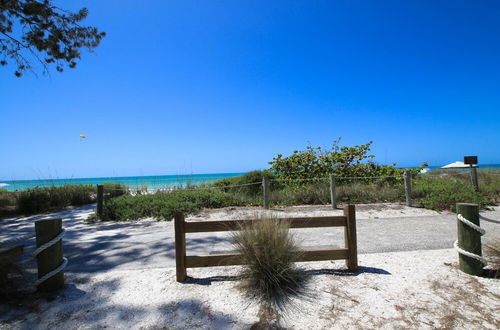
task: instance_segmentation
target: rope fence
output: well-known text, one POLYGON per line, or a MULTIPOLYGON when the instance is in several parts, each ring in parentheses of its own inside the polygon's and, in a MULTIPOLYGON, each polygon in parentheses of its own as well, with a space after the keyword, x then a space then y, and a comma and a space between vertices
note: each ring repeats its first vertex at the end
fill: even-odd
POLYGON ((162 188, 150 189, 145 189, 142 187, 130 187, 119 189, 121 188, 108 188, 104 187, 104 191, 119 191, 134 190, 152 192, 162 192, 175 191, 186 190, 190 191, 195 190, 206 190, 223 189, 241 187, 247 186, 258 185, 262 184, 262 182, 254 182, 252 183, 248 183, 236 185, 218 186, 207 187, 205 186, 189 187, 167 186, 162 188))
MULTIPOLYGON (((487 260, 483 257, 481 255, 470 252, 459 247, 459 242, 457 239, 454 243, 454 247, 455 249, 458 253, 474 259, 477 260, 486 266, 487 264, 487 260)), ((486 231, 482 228, 481 227, 476 225, 472 222, 468 220, 460 214, 457 214, 457 219, 464 224, 479 233, 481 237, 482 236, 485 235, 486 231)))
MULTIPOLYGON (((428 174, 429 173, 414 173, 407 171, 399 175, 383 175, 361 176, 335 176, 333 173, 328 176, 322 177, 300 178, 268 178, 264 177, 262 181, 232 185, 210 186, 206 184, 198 186, 168 186, 157 188, 149 189, 145 186, 121 188, 102 188, 103 192, 97 194, 98 210, 102 210, 102 205, 104 191, 110 193, 118 191, 125 192, 132 194, 152 194, 161 192, 192 191, 207 191, 224 190, 262 185, 262 199, 264 208, 269 208, 271 197, 272 183, 312 183, 316 182, 321 184, 329 182, 330 188, 330 200, 333 208, 336 208, 337 188, 338 183, 346 183, 346 181, 354 183, 357 179, 361 182, 372 179, 374 183, 382 182, 380 180, 390 180, 393 182, 401 180, 403 184, 405 196, 405 205, 409 207, 413 206, 412 191, 412 182, 414 178, 432 177, 463 177, 473 173, 466 173, 468 172, 458 173, 428 174)), ((478 190, 478 184, 477 177, 471 180, 471 184, 478 190)))
POLYGON ((496 223, 496 224, 500 224, 500 220, 497 220, 489 218, 486 217, 481 215, 482 214, 479 214, 479 218, 482 220, 489 222, 496 223))
POLYGON ((35 221, 35 231, 22 235, 20 235, 0 241, 0 248, 6 251, 15 248, 15 244, 35 238, 37 243, 48 240, 48 241, 38 246, 33 253, 32 256, 37 259, 38 267, 38 278, 35 283, 35 286, 42 291, 53 291, 62 288, 64 281, 63 271, 67 265, 68 259, 62 256, 62 249, 56 249, 55 244, 62 242, 65 232, 62 228, 62 219, 46 219, 35 221), (54 262, 59 265, 54 266, 54 262))
MULTIPOLYGON (((41 284, 54 276, 64 270, 68 262, 68 258, 62 257, 62 261, 59 266, 58 266, 41 277, 34 283, 38 288, 41 284)), ((48 249, 56 244, 61 241, 65 233, 65 229, 61 229, 59 234, 46 243, 45 243, 40 246, 33 252, 33 256, 36 257, 44 251, 48 249)))
POLYGON ((486 230, 480 226, 480 219, 492 223, 499 224, 500 220, 488 218, 479 214, 479 206, 475 204, 459 203, 457 205, 457 220, 459 221, 458 232, 457 234, 458 238, 454 243, 454 248, 459 254, 459 266, 462 271, 472 275, 482 275, 484 266, 488 264, 487 259, 482 256, 481 236, 486 235, 486 230))

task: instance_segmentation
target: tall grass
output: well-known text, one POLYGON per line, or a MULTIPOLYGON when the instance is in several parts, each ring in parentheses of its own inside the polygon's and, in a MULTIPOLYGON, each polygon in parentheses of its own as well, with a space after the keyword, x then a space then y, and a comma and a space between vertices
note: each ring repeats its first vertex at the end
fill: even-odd
POLYGON ((281 312, 285 312, 289 309, 292 298, 297 297, 303 297, 306 293, 309 276, 304 270, 297 268, 295 264, 300 258, 300 254, 297 243, 289 231, 289 226, 286 221, 274 218, 262 219, 249 225, 242 225, 239 231, 234 232, 232 238, 237 251, 242 255, 244 265, 241 272, 242 278, 241 288, 246 298, 253 302, 259 303, 262 309, 261 317, 263 322, 268 321, 281 312))
MULTIPOLYGON (((68 184, 68 185, 49 187, 35 188, 18 191, 9 191, 2 189, 0 191, 0 215, 29 214, 33 214, 63 209, 69 206, 79 206, 94 203, 96 199, 96 186, 90 185, 76 185, 68 184)), ((108 199, 120 196, 128 193, 128 188, 122 184, 104 183, 105 191, 105 198, 108 199)))
POLYGON ((0 208, 2 207, 15 206, 17 202, 17 199, 15 194, 5 189, 1 189, 0 187, 0 208))
POLYGON ((95 186, 89 185, 63 185, 65 186, 57 187, 37 188, 24 190, 19 192, 17 205, 19 213, 28 214, 33 214, 66 207, 71 205, 76 206, 88 204, 92 203, 94 199, 92 195, 96 193, 96 189, 95 186))
MULTIPOLYGON (((382 182, 378 183, 373 183, 347 182, 349 183, 337 184, 336 191, 337 201, 351 203, 397 202, 404 201, 404 189, 402 185, 398 184, 391 184, 382 182)), ((318 181, 313 183, 297 184, 286 186, 278 190, 271 190, 271 202, 277 205, 325 205, 331 202, 330 182, 318 181)))

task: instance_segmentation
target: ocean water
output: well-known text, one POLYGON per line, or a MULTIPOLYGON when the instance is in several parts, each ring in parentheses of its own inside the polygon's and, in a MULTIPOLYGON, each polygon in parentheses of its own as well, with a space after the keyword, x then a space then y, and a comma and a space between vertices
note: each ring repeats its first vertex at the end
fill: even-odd
POLYGON ((54 179, 30 180, 11 180, 4 181, 0 180, 0 188, 6 189, 12 191, 17 190, 21 190, 38 187, 61 186, 67 184, 90 184, 94 185, 101 184, 105 182, 110 182, 124 184, 131 187, 142 187, 146 186, 148 189, 169 188, 167 187, 195 185, 210 183, 220 179, 240 176, 246 173, 218 173, 214 174, 203 174, 181 175, 146 176, 116 177, 84 178, 54 179))

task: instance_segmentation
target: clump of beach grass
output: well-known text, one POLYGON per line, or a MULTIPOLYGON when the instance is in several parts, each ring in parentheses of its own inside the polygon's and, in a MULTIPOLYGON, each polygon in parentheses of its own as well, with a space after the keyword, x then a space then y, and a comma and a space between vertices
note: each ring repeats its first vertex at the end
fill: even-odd
POLYGON ((280 315, 289 311, 292 306, 292 299, 306 297, 308 284, 310 277, 303 269, 296 267, 295 262, 299 261, 301 255, 296 241, 289 230, 289 225, 286 220, 274 218, 262 218, 257 221, 241 226, 240 230, 233 233, 232 239, 238 253, 242 255, 243 267, 241 274, 242 282, 240 287, 247 299, 260 305, 259 323, 254 326, 258 328, 279 328, 280 315))

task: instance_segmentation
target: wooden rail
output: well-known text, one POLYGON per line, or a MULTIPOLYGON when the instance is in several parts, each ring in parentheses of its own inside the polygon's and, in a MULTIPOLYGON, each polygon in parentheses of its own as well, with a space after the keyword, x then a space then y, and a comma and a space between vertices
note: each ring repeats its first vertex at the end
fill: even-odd
MULTIPOLYGON (((184 214, 177 212, 174 216, 176 259, 176 275, 177 281, 182 282, 187 278, 187 268, 239 265, 243 265, 241 255, 235 254, 202 255, 194 256, 190 256, 186 255, 186 233, 195 233, 239 230, 243 224, 249 224, 264 220, 226 220, 214 221, 186 222, 184 214)), ((301 257, 300 262, 331 260, 346 260, 346 264, 349 270, 356 271, 358 266, 355 209, 355 205, 345 205, 343 216, 293 218, 283 219, 288 221, 291 228, 344 227, 344 232, 345 248, 333 249, 317 249, 300 251, 301 257)))

